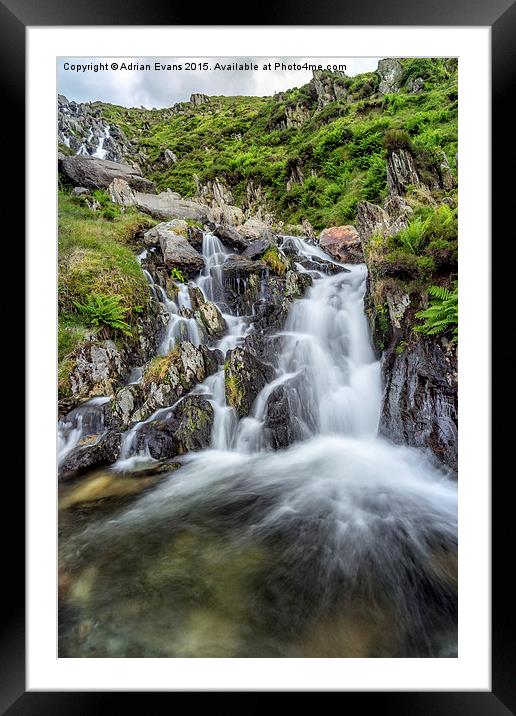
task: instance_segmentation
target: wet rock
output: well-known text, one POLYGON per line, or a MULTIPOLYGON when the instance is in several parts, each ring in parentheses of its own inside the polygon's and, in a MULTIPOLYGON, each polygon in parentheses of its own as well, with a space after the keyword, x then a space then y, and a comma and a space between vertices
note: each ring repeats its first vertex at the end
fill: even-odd
POLYGON ((126 164, 85 156, 70 156, 64 158, 61 163, 61 171, 73 185, 93 189, 101 189, 108 188, 115 178, 122 179, 133 189, 138 192, 149 192, 150 197, 155 190, 154 184, 137 173, 133 168, 126 164))
POLYGON ((392 58, 388 58, 379 61, 377 70, 380 77, 379 90, 381 94, 393 93, 398 91, 400 87, 403 74, 403 69, 401 63, 396 59, 392 58))
POLYGON ((132 384, 124 387, 117 391, 109 406, 109 424, 115 426, 126 429, 130 426, 133 421, 132 417, 136 411, 144 401, 144 395, 140 384, 132 384))
POLYGON ((241 255, 246 258, 252 259, 256 259, 262 257, 267 250, 272 247, 276 247, 276 242, 272 239, 263 238, 258 240, 253 241, 243 252, 241 255))
POLYGON ((262 261, 254 261, 238 255, 228 257, 222 268, 222 282, 225 300, 231 311, 240 315, 250 315, 260 297, 262 288, 267 272, 267 265, 262 261))
POLYGON ((201 323, 210 336, 219 336, 223 334, 226 329, 226 323, 220 311, 214 303, 208 302, 203 302, 194 313, 194 315, 201 323))
POLYGON ((95 436, 90 437, 91 442, 80 443, 72 450, 67 454, 59 466, 59 478, 62 480, 70 479, 95 467, 111 464, 117 460, 120 454, 121 442, 121 433, 114 430, 110 430, 99 437, 95 436))
POLYGON ((213 408, 210 402, 198 395, 186 396, 174 409, 169 417, 163 420, 157 419, 144 424, 138 431, 135 437, 135 444, 137 451, 146 447, 152 458, 159 460, 169 459, 187 452, 200 450, 209 447, 213 422, 213 408))
POLYGON ((264 423, 264 428, 267 444, 276 449, 283 449, 295 442, 305 439, 315 430, 314 413, 311 407, 312 403, 307 398, 310 394, 310 386, 304 375, 300 374, 277 386, 271 393, 267 401, 264 423))
POLYGON ((409 186, 421 187, 422 183, 417 172, 413 157, 407 149, 403 148, 398 148, 389 152, 387 160, 387 183, 389 194, 393 194, 404 195, 409 186))
POLYGON ((386 355, 382 366, 385 384, 380 427, 380 432, 394 442, 422 448, 429 447, 438 459, 453 470, 457 470, 458 453, 457 408, 457 376, 454 349, 446 350, 441 341, 421 339, 409 344, 401 351, 392 350, 386 355))
POLYGON ((112 395, 120 381, 127 372, 121 353, 112 341, 89 341, 78 348, 70 357, 73 366, 70 372, 69 383, 72 396, 77 399, 83 399, 97 396, 112 395))
POLYGON ((261 390, 274 376, 274 369, 270 366, 263 363, 242 347, 238 347, 228 352, 225 366, 225 389, 227 404, 233 407, 240 418, 249 415, 254 401, 261 390))
POLYGON ((313 281, 311 275, 304 273, 299 273, 291 270, 286 273, 285 288, 285 295, 289 298, 298 298, 304 295, 305 291, 312 285, 313 281))
POLYGON ((295 261, 301 265, 301 266, 309 271, 318 271, 328 275, 331 275, 348 271, 348 269, 338 266, 331 262, 315 256, 308 258, 301 256, 295 261))
POLYGON ((137 422, 146 419, 159 408, 167 407, 190 391, 195 385, 217 370, 218 366, 217 356, 215 354, 214 359, 208 358, 207 349, 196 348, 190 341, 184 341, 167 355, 157 357, 150 362, 144 373, 141 384, 144 401, 140 408, 132 415, 131 422, 137 422))
POLYGON ((322 249, 343 263, 350 263, 354 264, 363 262, 363 254, 359 235, 354 226, 348 225, 336 227, 330 227, 323 230, 319 238, 319 243, 322 249))
POLYGON ((193 248, 183 236, 175 233, 168 228, 159 225, 152 230, 157 234, 164 261, 166 267, 170 269, 177 267, 189 275, 197 273, 203 269, 204 265, 203 257, 193 248))
POLYGON ((250 241, 232 226, 223 225, 221 226, 217 226, 213 233, 220 239, 223 244, 229 248, 238 252, 244 251, 249 245, 250 241))
POLYGON ((204 237, 203 231, 197 227, 188 227, 188 240, 191 245, 200 253, 202 253, 202 249, 204 237))
POLYGON ((135 192, 135 205, 141 211, 163 221, 169 219, 180 219, 185 220, 189 219, 203 223, 208 219, 208 212, 207 207, 199 203, 185 199, 178 199, 170 192, 163 192, 156 195, 138 192, 135 192))

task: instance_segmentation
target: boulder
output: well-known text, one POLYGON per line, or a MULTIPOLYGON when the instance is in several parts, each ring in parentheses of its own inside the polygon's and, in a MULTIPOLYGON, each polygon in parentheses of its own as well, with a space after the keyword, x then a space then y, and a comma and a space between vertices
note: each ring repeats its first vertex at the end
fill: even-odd
POLYGON ((209 336, 219 336, 223 334, 226 329, 226 323, 220 311, 214 303, 210 302, 205 302, 199 305, 198 309, 194 312, 194 316, 201 322, 209 336))
POLYGON ((216 226, 213 234, 218 237, 225 246, 240 253, 248 247, 250 243, 249 239, 244 236, 232 226, 226 225, 216 226))
POLYGON ((255 217, 247 219, 240 227, 240 230, 245 237, 251 239, 262 239, 264 238, 274 240, 274 237, 271 231, 271 225, 255 217))
POLYGON ((188 341, 184 341, 167 355, 157 357, 149 363, 143 375, 141 387, 144 402, 131 417, 131 422, 137 422, 146 419, 159 408, 167 407, 190 391, 196 384, 201 382, 209 375, 216 371, 218 367, 217 355, 211 357, 209 349, 201 350, 188 341))
POLYGON ((111 464, 117 460, 120 454, 121 444, 121 433, 115 430, 111 430, 99 436, 90 436, 81 442, 67 454, 59 466, 59 479, 64 480, 71 478, 97 467, 111 464))
POLYGON ((107 160, 100 159, 88 156, 78 156, 63 157, 60 165, 61 171, 70 182, 76 186, 92 189, 103 189, 108 188, 115 178, 124 180, 134 190, 140 192, 154 192, 155 188, 153 183, 139 174, 129 165, 107 160))
POLYGON ((109 405, 109 416, 108 420, 110 425, 126 429, 132 424, 134 414, 141 405, 144 399, 144 397, 141 385, 139 383, 125 386, 118 390, 109 405))
POLYGON ((283 449, 295 442, 305 439, 316 430, 314 414, 310 407, 315 402, 306 399, 310 394, 311 385, 305 376, 301 373, 282 383, 273 389, 267 400, 264 422, 264 428, 267 444, 274 449, 283 449), (300 395, 304 395, 304 399, 300 399, 300 395))
POLYGON ((200 253, 202 253, 203 244, 204 238, 204 233, 200 228, 196 227, 188 227, 188 239, 190 244, 200 253))
POLYGON ((136 450, 147 449, 152 458, 159 460, 169 459, 177 455, 181 455, 187 452, 200 450, 209 447, 213 422, 214 413, 211 403, 199 395, 192 395, 184 398, 166 419, 158 419, 143 424, 136 433, 134 443, 136 450))
POLYGON ((152 194, 137 192, 135 194, 135 205, 141 211, 163 221, 169 219, 181 219, 185 220, 189 219, 203 223, 208 220, 208 210, 206 206, 190 200, 184 199, 177 199, 172 192, 163 192, 159 194, 152 194))
POLYGON ((72 195, 75 196, 83 196, 88 195, 90 194, 90 190, 85 187, 74 187, 72 191, 72 195))
POLYGON ((122 356, 113 341, 105 341, 89 341, 82 345, 70 356, 73 366, 70 372, 69 381, 71 392, 75 398, 80 399, 97 396, 112 395, 120 381, 127 372, 122 356))
POLYGON ((359 234, 353 226, 348 225, 325 228, 320 235, 319 240, 320 247, 341 262, 354 264, 363 262, 363 256, 359 234))
POLYGON ((174 220, 163 222, 153 227, 144 233, 143 239, 145 246, 158 246, 160 241, 160 235, 162 231, 169 231, 174 234, 182 236, 185 238, 189 235, 187 222, 179 219, 174 219, 174 220))
POLYGON ((129 206, 134 205, 135 201, 134 193, 127 181, 121 178, 115 177, 109 186, 108 190, 112 202, 124 206, 129 206))
POLYGON ((272 238, 263 238, 254 241, 243 251, 241 255, 246 258, 253 259, 260 258, 269 248, 277 246, 275 242, 272 238))
POLYGON ((307 273, 299 273, 295 271, 289 270, 286 275, 285 288, 285 296, 289 298, 298 298, 304 295, 306 289, 313 284, 312 277, 307 273))
POLYGON ((403 69, 401 64, 396 58, 387 58, 379 61, 377 70, 380 77, 379 90, 381 94, 393 93, 398 91, 400 87, 403 74, 403 69))
POLYGON ((168 228, 159 225, 153 229, 157 235, 164 261, 166 267, 170 269, 174 267, 178 267, 187 274, 196 274, 204 268, 204 262, 203 258, 189 243, 184 237, 177 234, 168 228))
POLYGON ((228 352, 225 364, 225 391, 227 404, 234 408, 239 418, 249 415, 257 395, 274 376, 274 370, 271 366, 264 364, 248 351, 240 346, 228 352))

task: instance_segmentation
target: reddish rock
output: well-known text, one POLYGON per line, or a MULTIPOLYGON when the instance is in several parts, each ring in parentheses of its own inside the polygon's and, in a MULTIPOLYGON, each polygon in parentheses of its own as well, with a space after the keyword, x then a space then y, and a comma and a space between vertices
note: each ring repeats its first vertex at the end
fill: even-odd
POLYGON ((326 228, 320 233, 319 242, 321 248, 338 260, 344 263, 362 263, 364 259, 359 235, 355 228, 351 225, 346 225, 342 226, 326 228))

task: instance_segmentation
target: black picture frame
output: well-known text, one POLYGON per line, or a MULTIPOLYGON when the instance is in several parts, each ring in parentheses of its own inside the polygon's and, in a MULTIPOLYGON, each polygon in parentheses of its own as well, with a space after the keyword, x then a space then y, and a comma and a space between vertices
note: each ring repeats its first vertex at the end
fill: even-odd
MULTIPOLYGON (((507 162, 508 137, 511 123, 507 115, 513 88, 516 6, 512 0, 454 0, 434 0, 430 3, 416 3, 412 0, 394 0, 388 4, 376 5, 375 0, 348 1, 320 0, 314 4, 296 5, 289 3, 256 7, 247 25, 482 26, 491 28, 492 48, 492 178, 492 235, 502 238, 513 182, 503 182, 503 169, 507 162)), ((509 626, 513 610, 509 587, 511 557, 510 514, 515 510, 507 494, 512 478, 506 469, 493 483, 492 552, 492 691, 406 692, 343 692, 344 708, 372 708, 397 715, 438 716, 503 716, 516 712, 515 640, 509 626)), ((22 526, 25 512, 25 487, 19 471, 5 470, 7 498, 4 502, 3 598, 2 627, 0 634, 0 712, 11 716, 39 714, 87 714, 122 708, 120 700, 128 695, 118 692, 25 692, 25 538, 22 526), (14 518, 10 525, 4 516, 8 513, 14 518)), ((80 3, 75 0, 0 0, 0 83, 4 112, 21 124, 25 106, 25 31, 28 26, 133 25, 192 25, 198 10, 191 7, 172 6, 162 0, 147 0, 143 3, 129 0, 90 0, 80 3)), ((16 242, 17 263, 23 260, 24 204, 23 188, 25 150, 19 132, 16 141, 4 141, 2 155, 8 171, 8 209, 4 216, 4 236, 16 242)), ((220 26, 241 24, 238 6, 226 3, 203 7, 203 26, 220 26)), ((129 694, 133 708, 141 706, 146 714, 158 709, 156 699, 171 698, 169 693, 133 693, 129 694)), ((509 443, 508 429, 500 424, 493 437, 493 449, 509 443)), ((503 307, 502 282, 493 282, 493 300, 503 307)), ((503 319, 493 311, 493 333, 503 319)), ((499 354, 508 362, 509 355, 506 349, 499 354)), ((493 376, 500 376, 500 371, 493 371, 493 376)))

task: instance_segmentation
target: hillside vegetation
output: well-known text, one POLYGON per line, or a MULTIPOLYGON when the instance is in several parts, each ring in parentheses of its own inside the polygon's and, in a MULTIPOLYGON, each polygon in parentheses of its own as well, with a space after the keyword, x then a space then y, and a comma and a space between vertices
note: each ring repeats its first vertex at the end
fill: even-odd
POLYGON ((146 110, 101 104, 103 116, 136 142, 154 168, 150 176, 161 190, 169 188, 187 197, 196 194, 195 176, 203 183, 215 177, 226 179, 238 204, 244 201, 248 181, 261 186, 269 207, 279 219, 293 224, 307 218, 316 229, 351 222, 355 219, 357 203, 362 200, 381 203, 387 192, 385 163, 386 139, 393 130, 403 129, 407 134, 422 178, 441 164, 444 153, 453 173, 456 169, 457 135, 457 65, 454 59, 409 59, 401 61, 403 72, 398 92, 383 94, 378 93, 379 76, 376 72, 350 77, 333 76, 340 88, 342 96, 321 106, 315 82, 271 97, 211 97, 199 107, 186 102, 170 110, 146 110), (166 148, 175 153, 178 162, 168 166, 158 166, 166 148), (411 91, 415 78, 421 78, 424 83, 418 92, 411 91))

